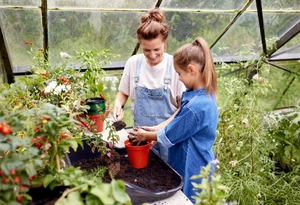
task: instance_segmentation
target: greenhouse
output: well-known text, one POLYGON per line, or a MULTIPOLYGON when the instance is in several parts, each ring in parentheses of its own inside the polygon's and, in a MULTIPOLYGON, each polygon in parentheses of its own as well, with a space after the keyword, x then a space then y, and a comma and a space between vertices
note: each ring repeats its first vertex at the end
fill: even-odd
POLYGON ((157 204, 181 205, 186 204, 228 204, 254 205, 280 204, 291 205, 300 204, 300 42, 300 0, 159 0, 149 1, 113 0, 0 0, 0 193, 0 204, 157 204), (140 158, 146 159, 145 165, 133 165, 129 153, 129 148, 145 147, 146 155, 138 154, 140 158), (199 64, 190 58, 196 46, 200 47, 199 64), (198 88, 212 94, 194 101, 198 88), (195 96, 187 101, 187 96, 192 90, 195 96), (161 26, 156 35, 152 25, 161 26), (156 174, 159 179, 145 178, 156 174), (109 158, 112 164, 103 164, 109 158), (163 67, 163 71, 150 71, 163 67), (127 173, 130 179, 122 178, 127 173), (161 97, 165 102, 158 101, 161 97))

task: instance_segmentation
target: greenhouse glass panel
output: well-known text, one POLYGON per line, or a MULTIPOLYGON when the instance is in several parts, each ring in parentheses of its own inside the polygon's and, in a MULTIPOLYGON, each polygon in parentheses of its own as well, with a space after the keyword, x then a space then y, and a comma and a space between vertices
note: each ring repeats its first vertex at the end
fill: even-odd
POLYGON ((40 6, 41 4, 41 0, 0 0, 0 7, 1 5, 12 6, 40 6))
POLYGON ((87 50, 96 49, 100 50, 107 49, 118 56, 114 61, 123 61, 129 58, 136 44, 136 29, 139 23, 139 18, 142 13, 134 12, 97 12, 65 11, 49 11, 49 16, 48 20, 49 24, 50 61, 56 61, 60 59, 59 54, 61 52, 66 52, 72 56, 76 55, 76 51, 80 51, 77 49, 82 49, 87 50))
POLYGON ((156 1, 146 1, 126 0, 80 0, 82 1, 74 0, 48 0, 48 7, 52 8, 50 7, 71 8, 69 7, 87 9, 112 8, 116 8, 121 9, 119 8, 132 9, 145 9, 154 8, 156 3, 156 1))
POLYGON ((8 52, 11 58, 11 62, 14 67, 14 72, 17 72, 19 66, 27 66, 32 64, 32 56, 27 52, 34 48, 42 48, 43 36, 42 32, 41 19, 41 14, 39 10, 34 10, 12 9, 0 9, 1 12, 0 17, 1 21, 1 25, 8 47, 8 52))
POLYGON ((247 1, 248 0, 242 0, 238 1, 234 0, 228 0, 224 1, 218 0, 195 0, 184 0, 186 1, 178 0, 163 0, 161 6, 159 7, 164 8, 183 9, 218 9, 225 10, 232 9, 237 10, 241 8, 247 1))
POLYGON ((259 27, 258 19, 257 18, 257 14, 252 12, 244 12, 240 17, 230 28, 225 34, 215 45, 212 49, 212 53, 217 57, 222 59, 219 60, 224 60, 226 57, 230 60, 238 60, 238 59, 242 60, 248 57, 256 57, 262 53, 262 48, 259 27))
MULTIPOLYGON (((300 86, 300 80, 299 75, 295 75, 283 70, 276 67, 265 64, 263 68, 269 67, 269 72, 267 76, 267 82, 271 85, 271 89, 260 99, 260 105, 270 110, 282 107, 287 107, 295 105, 299 103, 299 95, 294 93, 298 93, 298 89, 300 86)), ((298 61, 291 62, 293 61, 284 61, 280 62, 274 62, 274 64, 287 69, 292 72, 296 72, 300 67, 298 61)))
POLYGON ((298 57, 299 60, 300 52, 300 43, 299 45, 300 39, 300 34, 296 35, 298 36, 293 37, 293 39, 292 39, 277 51, 271 56, 273 57, 290 58, 298 57), (296 54, 298 55, 295 55, 296 54))
POLYGON ((279 13, 264 13, 264 19, 265 35, 267 39, 275 38, 279 38, 289 30, 298 22, 299 22, 300 16, 300 14, 279 13))
POLYGON ((168 39, 169 48, 168 51, 169 53, 173 53, 176 49, 182 45, 182 44, 189 43, 197 37, 200 36, 204 37, 208 44, 211 44, 222 31, 234 16, 233 14, 210 13, 186 12, 166 12, 167 23, 170 29, 170 35, 168 39))
POLYGON ((300 9, 300 1, 298 0, 262 0, 262 5, 263 9, 267 9, 278 10, 282 11, 283 10, 295 10, 300 9))

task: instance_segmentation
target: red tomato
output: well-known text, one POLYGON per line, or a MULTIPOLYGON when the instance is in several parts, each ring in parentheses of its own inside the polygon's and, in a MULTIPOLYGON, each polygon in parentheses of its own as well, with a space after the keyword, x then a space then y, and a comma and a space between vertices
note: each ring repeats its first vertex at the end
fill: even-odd
POLYGON ((25 191, 26 185, 21 185, 19 190, 22 192, 25 191))
POLYGON ((35 133, 39 131, 39 128, 37 127, 35 127, 34 130, 35 133))
POLYGON ((21 195, 20 195, 16 197, 16 199, 19 203, 20 202, 23 200, 23 196, 21 195))
POLYGON ((11 127, 7 125, 8 126, 3 126, 2 130, 1 131, 3 135, 6 135, 10 133, 11 131, 11 127))
POLYGON ((0 176, 1 178, 4 174, 2 170, 0 170, 0 176))
POLYGON ((3 127, 3 123, 1 121, 0 126, 0 131, 2 131, 3 127))
POLYGON ((16 171, 17 170, 13 169, 9 171, 10 175, 14 176, 15 174, 16 176, 16 171))
POLYGON ((29 181, 30 181, 34 180, 37 176, 38 175, 34 175, 34 176, 29 177, 29 181))
POLYGON ((3 183, 6 184, 10 182, 8 181, 10 181, 8 177, 4 177, 2 180, 3 183))
POLYGON ((41 148, 42 147, 42 143, 40 142, 36 142, 35 145, 37 148, 41 148))
POLYGON ((19 176, 15 176, 13 180, 14 180, 15 183, 19 183, 20 181, 20 177, 19 176))
POLYGON ((63 138, 69 138, 68 134, 64 133, 60 133, 60 137, 63 138))
POLYGON ((47 116, 43 116, 39 118, 41 121, 45 120, 49 121, 50 119, 51 118, 47 116))

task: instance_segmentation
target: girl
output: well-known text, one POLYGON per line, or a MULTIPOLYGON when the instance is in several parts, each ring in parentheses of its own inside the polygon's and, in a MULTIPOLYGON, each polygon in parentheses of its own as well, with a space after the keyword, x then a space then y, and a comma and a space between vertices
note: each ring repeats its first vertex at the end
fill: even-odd
MULTIPOLYGON (((200 167, 205 166, 214 159, 212 147, 216 137, 216 132, 218 121, 218 112, 216 103, 217 89, 217 83, 214 65, 211 53, 206 41, 199 36, 193 43, 184 45, 176 50, 174 54, 174 67, 179 76, 179 80, 183 82, 187 89, 182 96, 181 105, 179 110, 172 121, 165 127, 156 131, 146 131, 150 129, 136 128, 130 133, 129 138, 135 142, 139 143, 145 140, 153 140, 160 144, 169 148, 169 153, 167 161, 184 179, 183 193, 194 203, 192 196, 195 195, 191 181, 189 177, 200 174, 200 167)), ((192 182, 201 183, 200 179, 192 182)))

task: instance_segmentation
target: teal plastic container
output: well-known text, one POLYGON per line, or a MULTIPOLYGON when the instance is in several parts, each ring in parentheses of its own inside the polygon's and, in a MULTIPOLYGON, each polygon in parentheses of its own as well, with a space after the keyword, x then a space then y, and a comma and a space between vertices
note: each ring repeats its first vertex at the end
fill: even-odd
POLYGON ((86 100, 86 105, 88 105, 91 107, 86 111, 91 115, 95 115, 103 113, 106 111, 106 103, 105 99, 100 97, 95 97, 97 98, 90 98, 86 100))

